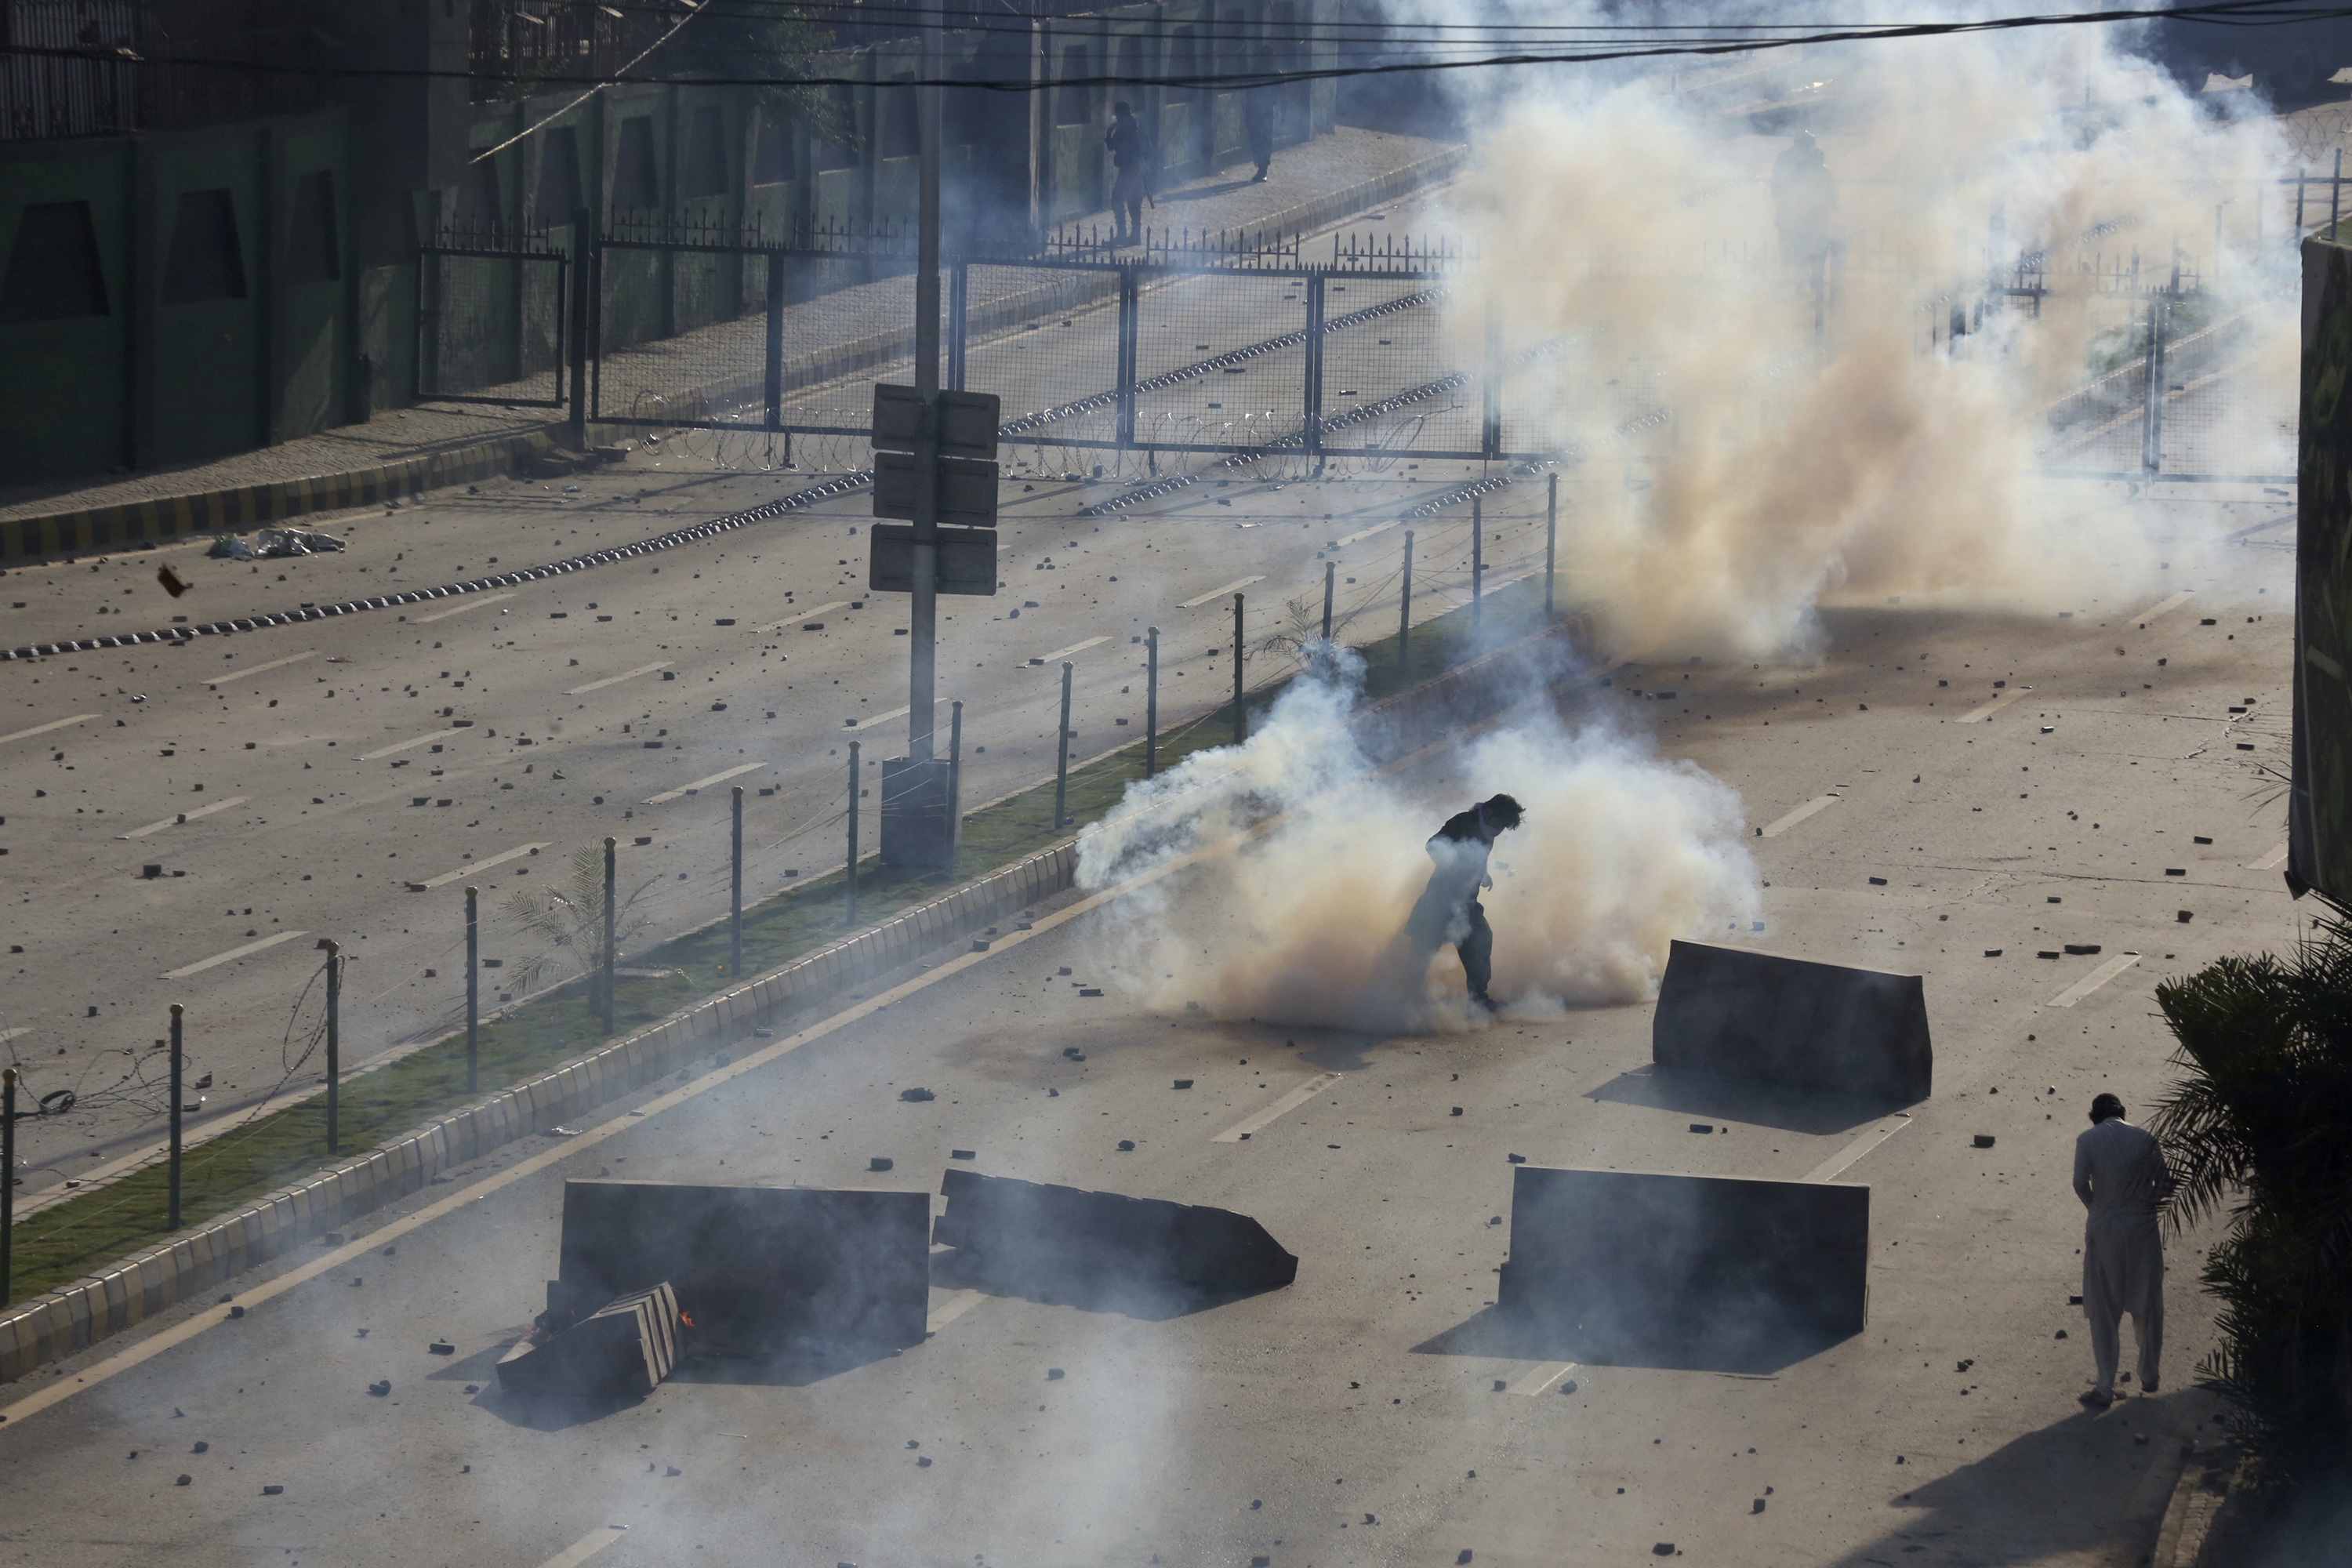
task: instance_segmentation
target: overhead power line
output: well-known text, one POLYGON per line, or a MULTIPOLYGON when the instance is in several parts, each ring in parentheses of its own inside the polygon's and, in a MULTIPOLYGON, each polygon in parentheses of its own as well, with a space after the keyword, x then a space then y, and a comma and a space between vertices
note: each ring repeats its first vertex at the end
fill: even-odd
POLYGON ((295 64, 215 57, 142 54, 129 48, 0 44, 0 57, 67 59, 114 65, 142 64, 338 79, 458 79, 547 88, 685 84, 711 87, 945 87, 1012 93, 1085 87, 1168 87, 1244 89, 1295 82, 1515 67, 1611 63, 1615 61, 1751 53, 1813 44, 1894 41, 2143 20, 2170 19, 2243 26, 2271 26, 2352 18, 2352 5, 2305 5, 2296 0, 2222 0, 2214 4, 2016 16, 1962 21, 1862 26, 1768 37, 1666 41, 1647 45, 1547 52, 1521 51, 1456 59, 1409 59, 1286 70, 1251 69, 1158 74, 1108 72, 1046 79, 908 76, 885 80, 845 75, 679 75, 625 70, 598 75, 295 64))

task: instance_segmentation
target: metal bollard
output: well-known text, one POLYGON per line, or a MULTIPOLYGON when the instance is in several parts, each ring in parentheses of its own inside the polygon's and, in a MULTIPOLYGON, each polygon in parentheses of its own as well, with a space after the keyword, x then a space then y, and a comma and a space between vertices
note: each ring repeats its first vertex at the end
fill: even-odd
POLYGON ((478 951, 478 889, 468 886, 466 890, 466 943, 467 949, 466 1032, 467 1091, 469 1096, 478 1093, 478 990, 480 963, 478 951))
POLYGON ((1549 475, 1547 507, 1547 530, 1544 613, 1548 624, 1555 613, 1557 517, 1558 513, 1558 473, 1549 475))
POLYGON ((1054 828, 1057 834, 1067 822, 1066 805, 1068 762, 1068 748, 1073 664, 1064 660, 1061 667, 1062 671, 1057 742, 1057 766, 1055 798, 1054 828))
POLYGON ((329 942, 326 973, 326 1079, 327 1152, 331 1156, 340 1152, 339 1100, 340 1084, 340 944, 329 942))
POLYGON ((18 1072, 15 1067, 0 1069, 0 1306, 13 1300, 12 1279, 15 1170, 15 1129, 18 1072))
POLYGON ((1244 595, 1237 592, 1234 596, 1234 622, 1233 659, 1234 745, 1243 744, 1247 739, 1246 714, 1244 700, 1244 595))
POLYGON ((1324 586, 1321 627, 1321 639, 1327 643, 1330 641, 1332 634, 1334 591, 1336 563, 1327 559, 1324 586))
POLYGON ((730 980, 740 979, 742 966, 743 801, 745 793, 740 785, 732 788, 730 911, 730 957, 729 973, 730 980))
POLYGON ((183 1005, 174 1004, 170 1006, 169 1073, 170 1110, 168 1141, 168 1209, 167 1230, 177 1231, 182 1226, 184 1052, 183 1047, 183 1005))
POLYGON ((602 939, 603 953, 603 1028, 607 1037, 614 1032, 616 993, 616 921, 615 900, 616 866, 616 838, 608 836, 604 840, 604 913, 602 939))
POLYGON ((1401 612, 1397 663, 1400 680, 1403 679, 1409 649, 1414 533, 1409 529, 1403 535, 1402 577, 1401 612))
POLYGON ((848 840, 846 868, 846 923, 854 928, 857 918, 857 869, 859 826, 860 742, 854 740, 849 742, 848 840))
POLYGON ((1472 602, 1474 636, 1482 626, 1483 604, 1483 503, 1481 499, 1474 497, 1472 531, 1472 602))
POLYGON ((953 860, 961 847, 961 740, 963 703, 959 699, 951 703, 949 773, 948 806, 950 817, 950 870, 953 870, 953 860))
POLYGON ((1148 627, 1147 632, 1146 776, 1147 781, 1156 776, 1157 727, 1157 691, 1159 659, 1159 631, 1157 627, 1148 627))

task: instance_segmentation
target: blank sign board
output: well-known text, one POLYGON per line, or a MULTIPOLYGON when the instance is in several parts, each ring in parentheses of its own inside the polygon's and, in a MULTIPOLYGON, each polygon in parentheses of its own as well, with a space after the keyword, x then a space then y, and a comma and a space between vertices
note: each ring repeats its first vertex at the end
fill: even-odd
POLYGON ((1931 1092, 1933 1057, 1921 977, 1779 956, 1748 949, 1675 941, 1660 991, 1653 1029, 1653 1060, 1663 1069, 1743 1078, 1783 1087, 1856 1094, 1913 1104, 1931 1092))

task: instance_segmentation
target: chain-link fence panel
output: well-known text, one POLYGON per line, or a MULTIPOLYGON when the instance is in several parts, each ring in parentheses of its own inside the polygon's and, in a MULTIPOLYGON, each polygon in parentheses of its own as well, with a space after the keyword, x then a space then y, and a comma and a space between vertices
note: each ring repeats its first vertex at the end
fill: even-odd
POLYGON ((1304 433, 1307 404, 1307 279, 1303 277, 1245 271, 1163 272, 1148 275, 1139 291, 1136 327, 1135 437, 1139 442, 1163 447, 1251 450, 1298 444, 1304 433))
POLYGON ((1482 409, 1479 365, 1461 363, 1442 327, 1446 293, 1442 281, 1426 279, 1332 275, 1326 279, 1321 351, 1320 445, 1325 453, 1383 461, 1407 452, 1475 451, 1480 440, 1482 409))
POLYGON ((562 402, 567 258, 559 254, 520 250, 427 247, 420 251, 416 391, 419 398, 556 405, 562 402))
POLYGON ((962 387, 998 396, 1008 438, 1025 444, 1114 443, 1118 436, 1120 273, 1117 268, 973 262, 968 267, 961 331, 962 387))
POLYGON ((2167 344, 2158 474, 2290 481, 2297 468, 2299 358, 2293 321, 2255 309, 2231 313, 2167 344))

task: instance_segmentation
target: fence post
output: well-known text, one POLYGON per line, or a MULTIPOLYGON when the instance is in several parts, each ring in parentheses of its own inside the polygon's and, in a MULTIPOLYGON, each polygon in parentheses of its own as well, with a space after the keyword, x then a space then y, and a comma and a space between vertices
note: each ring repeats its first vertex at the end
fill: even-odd
POLYGON ((1558 499, 1558 475, 1556 471, 1549 476, 1547 505, 1547 531, 1544 614, 1548 624, 1555 613, 1557 506, 1558 499))
POLYGON ((962 391, 965 385, 968 313, 969 261, 958 261, 950 265, 950 280, 947 388, 962 391))
POLYGON ((615 927, 616 839, 609 836, 604 838, 604 914, 601 940, 603 951, 602 969, 604 980, 602 1000, 602 1019, 604 1033, 608 1037, 614 1033, 616 1004, 616 931, 615 927))
POLYGON ((1321 626, 1321 637, 1324 642, 1329 643, 1332 634, 1334 591, 1336 563, 1328 559, 1326 564, 1321 626))
POLYGON ((602 288, 604 253, 599 238, 590 249, 587 267, 583 274, 583 282, 589 294, 587 347, 589 357, 589 415, 593 419, 601 408, 602 328, 604 323, 602 288))
POLYGON ((2334 171, 2331 180, 2331 210, 2329 237, 2333 242, 2336 237, 2336 227, 2340 220, 2342 186, 2343 150, 2339 146, 2336 152, 2334 171))
POLYGON ((849 742, 848 843, 846 867, 846 923, 855 928, 857 915, 857 874, 859 820, 860 752, 861 742, 854 740, 849 742))
POLYGON ((1234 743, 1240 746, 1247 738, 1246 715, 1244 701, 1244 595, 1237 592, 1234 596, 1233 672, 1234 743))
POLYGON ((572 258, 561 266, 559 275, 570 287, 570 296, 562 301, 562 329, 569 341, 566 345, 570 378, 572 443, 574 450, 584 451, 587 445, 587 402, 585 391, 589 307, 587 253, 592 244, 592 214, 583 205, 572 212, 573 238, 572 258))
POLYGON ((0 1069, 0 1307, 13 1300, 12 1279, 15 1170, 15 1129, 18 1072, 15 1067, 0 1069))
POLYGON ((1159 631, 1157 627, 1147 627, 1146 780, 1156 777, 1158 652, 1159 631))
POLYGON ((1132 265, 1122 265, 1118 269, 1118 300, 1116 378, 1117 429, 1116 438, 1120 450, 1130 448, 1135 445, 1139 292, 1137 270, 1132 265))
POLYGON ((740 980, 742 968, 743 789, 739 785, 732 788, 730 908, 730 957, 729 973, 730 980, 740 980))
POLYGON ((1486 308, 1485 351, 1483 377, 1481 456, 1490 460, 1499 458, 1501 451, 1499 364, 1499 315, 1496 303, 1490 291, 1486 308))
POLYGON ((782 405, 783 321, 786 305, 787 260, 783 250, 768 252, 765 294, 766 302, 764 398, 765 429, 772 434, 782 428, 782 405))
POLYGON ((167 1230, 177 1232, 182 1224, 184 1052, 183 1048, 183 1007, 177 1003, 170 1006, 169 1073, 170 1110, 168 1142, 168 1211, 167 1230))
POLYGON ((1066 659, 1061 666, 1062 672, 1057 734, 1057 768, 1055 779, 1054 828, 1057 834, 1067 821, 1066 808, 1073 664, 1066 659))
POLYGON ((1398 660, 1399 678, 1404 679, 1410 636, 1414 531, 1408 530, 1404 532, 1398 660))
POLYGON ((469 1097, 478 1093, 478 991, 480 964, 478 950, 478 888, 469 886, 466 889, 466 949, 467 952, 466 1032, 467 1091, 469 1097))
POLYGON ((331 940, 328 944, 326 984, 326 1026, 327 1090, 326 1094, 327 1151, 331 1157, 340 1152, 339 1100, 340 1087, 340 945, 331 940))
POLYGON ((2153 296, 2149 299, 2147 327, 2148 341, 2145 369, 2146 385, 2144 403, 2142 469, 2145 476, 2154 477, 2160 469, 2161 413, 2164 372, 2162 334, 2165 314, 2164 300, 2153 296))
POLYGON ((2305 221, 2307 173, 2299 167, 2296 178, 2296 201, 2294 226, 2293 232, 2293 242, 2299 247, 2302 238, 2305 221))
POLYGON ((1483 606, 1483 499, 1473 497, 1472 557, 1473 618, 1474 637, 1482 627, 1483 606))
POLYGON ((1302 432, 1306 452, 1317 459, 1317 472, 1319 476, 1323 465, 1322 427, 1324 363, 1325 275, 1316 271, 1306 279, 1306 342, 1302 432))
POLYGON ((961 738, 963 703, 960 699, 951 702, 949 768, 948 807, 950 818, 950 871, 953 871, 953 860, 961 847, 961 822, 960 795, 961 775, 961 738))

